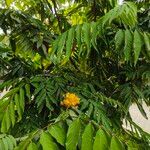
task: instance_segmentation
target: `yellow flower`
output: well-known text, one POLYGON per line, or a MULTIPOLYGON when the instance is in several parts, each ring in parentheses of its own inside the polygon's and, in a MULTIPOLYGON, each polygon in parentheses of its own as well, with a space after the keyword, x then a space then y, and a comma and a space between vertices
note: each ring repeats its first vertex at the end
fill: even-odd
POLYGON ((67 108, 74 107, 72 106, 76 106, 81 102, 79 101, 80 99, 76 94, 72 93, 66 93, 64 100, 60 103, 61 105, 67 108))

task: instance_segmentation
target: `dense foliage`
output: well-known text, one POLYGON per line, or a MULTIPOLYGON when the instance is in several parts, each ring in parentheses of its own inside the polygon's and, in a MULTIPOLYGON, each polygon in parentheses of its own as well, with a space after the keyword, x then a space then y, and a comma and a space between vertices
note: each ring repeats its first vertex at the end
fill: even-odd
POLYGON ((150 7, 148 1, 126 1, 118 6, 117 0, 34 0, 1 0, 0 6, 0 91, 7 90, 6 94, 0 99, 0 149, 5 150, 64 150, 74 150, 78 149, 85 150, 125 150, 123 149, 148 150, 150 147, 150 135, 141 129, 138 125, 133 122, 129 112, 129 107, 134 103, 137 105, 142 115, 146 118, 148 118, 142 106, 143 102, 150 106, 150 35, 149 31, 150 27, 150 7), (123 121, 127 124, 130 130, 123 127, 123 121))

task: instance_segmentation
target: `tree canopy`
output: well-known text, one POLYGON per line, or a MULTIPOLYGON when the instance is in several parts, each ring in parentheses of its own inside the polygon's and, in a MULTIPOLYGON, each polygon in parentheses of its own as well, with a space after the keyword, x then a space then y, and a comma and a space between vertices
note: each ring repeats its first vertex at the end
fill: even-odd
POLYGON ((7 92, 0 100, 0 149, 5 150, 78 150, 126 150, 124 149, 147 150, 150 148, 150 134, 146 132, 133 121, 129 112, 129 108, 133 103, 137 105, 144 118, 148 119, 142 104, 150 105, 150 18, 150 6, 149 1, 124 1, 120 3, 116 0, 1 0, 0 7, 0 91, 7 90, 7 92), (123 120, 131 129, 129 130, 123 127, 123 120))

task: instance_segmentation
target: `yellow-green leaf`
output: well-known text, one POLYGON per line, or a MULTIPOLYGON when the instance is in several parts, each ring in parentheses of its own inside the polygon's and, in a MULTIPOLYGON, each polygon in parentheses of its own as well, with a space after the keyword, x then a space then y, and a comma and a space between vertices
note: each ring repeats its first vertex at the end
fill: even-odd
POLYGON ((45 132, 44 131, 41 135, 40 140, 40 142, 43 148, 43 150, 59 150, 56 144, 53 140, 50 134, 45 132))
POLYGON ((38 150, 38 149, 37 145, 33 142, 31 142, 27 148, 27 150, 38 150))
POLYGON ((122 142, 116 137, 112 137, 111 141, 110 150, 125 150, 125 148, 122 142))
POLYGON ((7 6, 9 7, 13 1, 14 0, 5 0, 7 6))
POLYGON ((80 133, 81 124, 79 119, 77 119, 73 121, 69 127, 67 135, 66 148, 66 150, 76 150, 76 148, 77 146, 80 133))
POLYGON ((107 133, 102 129, 99 129, 96 134, 95 141, 94 140, 93 150, 108 150, 110 142, 109 141, 109 137, 107 133))
POLYGON ((82 136, 82 141, 81 150, 92 150, 93 148, 93 130, 94 132, 92 124, 90 122, 86 127, 82 136))
POLYGON ((57 124, 50 126, 49 131, 51 135, 51 136, 55 138, 57 142, 64 146, 65 144, 66 136, 66 132, 64 128, 63 127, 63 126, 58 125, 60 124, 57 124))
POLYGON ((9 108, 10 110, 10 116, 12 124, 13 127, 15 124, 15 111, 14 102, 12 101, 11 100, 9 108))

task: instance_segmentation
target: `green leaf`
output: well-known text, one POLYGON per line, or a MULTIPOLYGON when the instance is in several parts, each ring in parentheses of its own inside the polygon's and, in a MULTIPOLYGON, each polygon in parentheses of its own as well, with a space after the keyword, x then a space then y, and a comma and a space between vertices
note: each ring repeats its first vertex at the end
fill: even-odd
POLYGON ((25 86, 26 94, 29 99, 30 102, 31 97, 30 88, 30 84, 26 84, 25 86))
POLYGON ((140 111, 143 117, 148 120, 147 114, 146 113, 142 105, 137 102, 136 105, 137 103, 138 108, 140 111))
POLYGON ((91 42, 93 46, 96 50, 99 54, 99 52, 97 48, 97 40, 96 42, 97 38, 98 34, 99 34, 97 26, 98 25, 94 22, 92 22, 91 28, 92 32, 91 30, 92 36, 91 42))
POLYGON ((8 97, 16 93, 19 89, 18 87, 16 88, 15 88, 6 93, 2 98, 3 99, 8 97))
POLYGON ((10 127, 11 125, 10 115, 9 117, 10 112, 9 111, 9 106, 5 114, 6 118, 6 122, 7 132, 10 127))
POLYGON ((38 87, 37 86, 33 94, 35 96, 39 94, 40 91, 41 93, 41 91, 44 87, 44 85, 39 84, 38 87))
POLYGON ((116 12, 118 9, 118 7, 114 7, 114 9, 112 9, 102 17, 102 27, 104 28, 107 24, 108 22, 110 24, 117 16, 118 18, 118 14, 116 12))
POLYGON ((129 61, 131 57, 132 47, 133 43, 133 39, 132 34, 130 30, 126 30, 125 33, 125 42, 124 53, 126 61, 129 61))
POLYGON ((72 51, 73 43, 75 30, 76 29, 72 28, 68 31, 68 34, 66 44, 66 59, 68 60, 71 55, 72 51))
POLYGON ((9 108, 8 106, 3 117, 3 119, 1 125, 1 132, 3 133, 7 132, 11 125, 11 122, 9 114, 10 114, 9 109, 9 108))
POLYGON ((29 145, 34 137, 34 135, 35 137, 38 132, 38 130, 35 131, 29 134, 27 138, 26 138, 22 141, 21 141, 17 147, 16 146, 14 150, 26 150, 29 145))
POLYGON ((22 87, 20 90, 20 94, 19 92, 20 96, 20 107, 22 111, 23 113, 24 111, 25 104, 24 95, 25 97, 24 93, 24 89, 22 87))
POLYGON ((9 108, 10 110, 10 116, 12 124, 12 126, 14 126, 16 121, 15 116, 15 111, 14 102, 12 101, 11 100, 9 108))
POLYGON ((94 131, 93 127, 91 123, 89 123, 86 127, 82 136, 82 141, 81 150, 93 150, 93 131, 94 131))
POLYGON ((14 137, 10 135, 8 135, 9 138, 13 144, 14 148, 16 145, 16 141, 14 137))
MULTIPOLYGON (((5 37, 5 35, 0 35, 0 43, 5 37)), ((0 48, 1 50, 1 45, 0 48)))
POLYGON ((112 137, 111 141, 110 150, 125 150, 125 148, 122 142, 116 137, 112 137))
POLYGON ((8 150, 13 150, 14 148, 13 141, 8 137, 5 138, 8 146, 8 150))
POLYGON ((57 124, 50 126, 49 131, 49 132, 51 135, 51 136, 55 138, 57 142, 61 144, 63 147, 65 145, 66 137, 66 132, 64 128, 58 124, 57 124))
POLYGON ((1 146, 6 148, 2 148, 5 150, 5 149, 8 150, 6 149, 10 150, 13 150, 16 145, 15 146, 16 142, 14 144, 15 139, 10 135, 7 135, 9 136, 4 136, 6 137, 2 138, 2 144, 1 142, 2 145, 1 146))
POLYGON ((64 48, 67 36, 67 32, 66 32, 62 34, 60 38, 58 43, 57 56, 58 56, 57 59, 61 59, 59 58, 61 57, 63 53, 62 52, 64 48))
POLYGON ((115 40, 116 50, 120 50, 121 49, 124 42, 124 35, 125 37, 124 32, 123 30, 119 30, 116 34, 115 36, 115 40))
POLYGON ((144 32, 144 40, 146 48, 147 53, 150 58, 150 38, 147 36, 149 35, 144 32))
POLYGON ((73 121, 69 127, 67 135, 66 148, 66 150, 76 150, 76 148, 77 146, 80 133, 81 124, 79 119, 77 119, 73 121))
POLYGON ((4 115, 3 118, 1 125, 1 132, 3 133, 7 132, 7 126, 6 119, 6 115, 4 115))
POLYGON ((121 8, 120 12, 120 16, 119 16, 121 21, 122 21, 124 25, 131 27, 135 27, 135 26, 137 22, 137 9, 136 5, 132 2, 126 2, 119 8, 121 8))
POLYGON ((120 11, 119 7, 115 7, 114 9, 110 10, 110 12, 108 12, 110 15, 108 20, 109 22, 110 25, 111 23, 114 19, 118 17, 121 11, 120 11))
POLYGON ((4 138, 6 135, 7 134, 0 134, 0 139, 4 138))
POLYGON ((75 34, 77 42, 78 48, 82 47, 81 46, 82 41, 81 43, 81 37, 82 25, 78 25, 76 28, 76 34, 75 34))
POLYGON ((49 134, 45 132, 43 132, 40 137, 40 142, 43 148, 43 150, 59 150, 56 144, 53 140, 50 134, 49 134))
POLYGON ((25 139, 24 141, 20 142, 18 146, 14 148, 16 149, 13 150, 26 150, 26 149, 30 142, 30 139, 25 139))
POLYGON ((128 148, 126 149, 131 150, 139 150, 140 147, 139 146, 136 142, 135 144, 134 141, 128 141, 127 146, 128 148))
POLYGON ((86 113, 88 117, 89 116, 90 117, 94 109, 93 104, 91 102, 88 107, 88 109, 86 113))
POLYGON ((128 22, 130 26, 133 27, 136 25, 137 21, 137 7, 135 3, 133 2, 126 2, 126 10, 125 12, 126 16, 126 20, 128 21, 127 24, 128 22))
POLYGON ((37 107, 39 108, 44 102, 46 99, 46 89, 42 89, 39 94, 36 98, 37 107))
POLYGON ((14 0, 5 0, 7 6, 9 7, 10 5, 13 1, 14 0))
POLYGON ((15 94, 15 99, 14 97, 15 101, 16 108, 19 118, 19 122, 22 118, 22 113, 19 100, 19 95, 17 94, 15 94))
POLYGON ((4 144, 1 138, 0 140, 0 150, 5 150, 4 144))
POLYGON ((91 44, 90 45, 91 41, 91 28, 89 23, 84 23, 82 28, 83 42, 85 42, 85 43, 87 47, 87 56, 89 56, 91 44))
POLYGON ((134 32, 134 40, 133 44, 134 48, 134 64, 136 65, 137 62, 141 51, 142 45, 142 41, 140 33, 136 30, 134 32))
POLYGON ((109 137, 107 133, 102 129, 99 129, 96 134, 95 141, 94 140, 93 150, 108 150, 109 148, 110 142, 109 141, 109 137))
POLYGON ((3 138, 2 140, 4 144, 4 150, 8 150, 8 144, 6 138, 3 138))
POLYGON ((27 150, 38 150, 38 149, 37 145, 33 142, 31 142, 27 148, 27 150))

